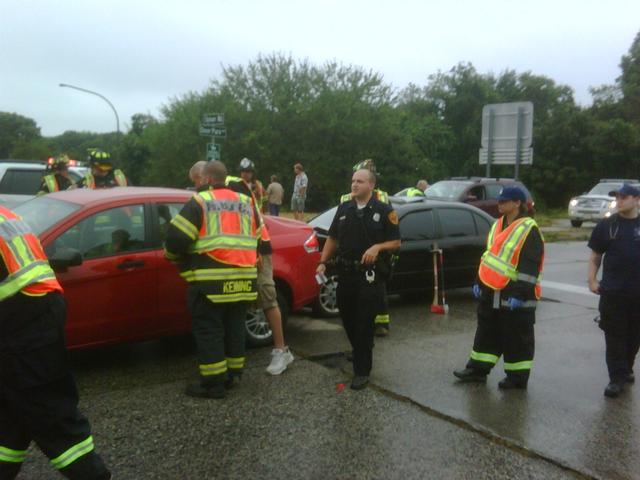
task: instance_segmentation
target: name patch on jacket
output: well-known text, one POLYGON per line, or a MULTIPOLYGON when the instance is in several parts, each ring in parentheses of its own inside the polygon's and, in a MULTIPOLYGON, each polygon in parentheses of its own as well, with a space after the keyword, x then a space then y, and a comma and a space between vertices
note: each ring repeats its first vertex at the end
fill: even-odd
POLYGON ((250 204, 242 202, 229 200, 213 200, 209 201, 205 201, 206 205, 207 211, 224 212, 233 212, 248 215, 252 215, 252 209, 250 204))
POLYGON ((232 280, 230 281, 224 281, 222 288, 222 293, 226 294, 235 293, 254 292, 253 283, 251 280, 232 280))

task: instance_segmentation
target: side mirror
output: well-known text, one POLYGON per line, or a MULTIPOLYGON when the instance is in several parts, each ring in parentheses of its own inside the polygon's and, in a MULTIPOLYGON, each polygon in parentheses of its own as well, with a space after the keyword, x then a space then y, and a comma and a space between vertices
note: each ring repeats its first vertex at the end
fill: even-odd
POLYGON ((59 270, 64 271, 69 267, 82 265, 83 259, 81 254, 78 250, 71 248, 66 248, 56 252, 49 259, 49 263, 54 270, 59 270))

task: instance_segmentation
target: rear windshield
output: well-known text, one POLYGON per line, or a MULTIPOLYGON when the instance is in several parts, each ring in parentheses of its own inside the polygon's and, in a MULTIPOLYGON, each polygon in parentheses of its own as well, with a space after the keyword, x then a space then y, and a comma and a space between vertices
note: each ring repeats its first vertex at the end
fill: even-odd
POLYGON ((443 198, 451 200, 457 200, 470 183, 468 182, 446 181, 440 181, 429 187, 425 192, 425 196, 428 198, 443 198))
POLYGON ((15 208, 14 212, 19 215, 30 225, 34 232, 38 235, 45 231, 58 222, 81 208, 81 205, 64 201, 52 199, 47 196, 42 196, 23 203, 15 208))

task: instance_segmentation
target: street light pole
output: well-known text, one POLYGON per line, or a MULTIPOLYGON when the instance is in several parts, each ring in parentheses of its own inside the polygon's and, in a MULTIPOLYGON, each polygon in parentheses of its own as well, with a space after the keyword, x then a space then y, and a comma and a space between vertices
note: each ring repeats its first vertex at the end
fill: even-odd
POLYGON ((63 83, 60 83, 59 86, 73 89, 98 96, 99 97, 106 101, 113 111, 115 115, 116 119, 117 130, 118 138, 120 134, 119 121, 119 117, 117 112, 113 104, 104 96, 99 93, 90 90, 75 86, 63 83))

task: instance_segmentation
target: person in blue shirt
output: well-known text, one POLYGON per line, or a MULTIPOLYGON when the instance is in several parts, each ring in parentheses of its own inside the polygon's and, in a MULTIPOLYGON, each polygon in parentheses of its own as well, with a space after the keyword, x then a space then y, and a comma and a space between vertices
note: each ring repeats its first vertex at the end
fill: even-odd
POLYGON ((640 222, 638 206, 640 199, 640 189, 625 183, 619 190, 609 193, 616 197, 617 213, 599 222, 592 233, 588 246, 592 250, 589 262, 588 282, 591 291, 599 295, 600 327, 604 332, 606 348, 606 361, 610 381, 603 394, 611 398, 618 397, 623 390, 625 384, 634 382, 633 366, 640 346, 640 222), (597 276, 601 263, 603 264, 602 281, 598 281, 597 276))

